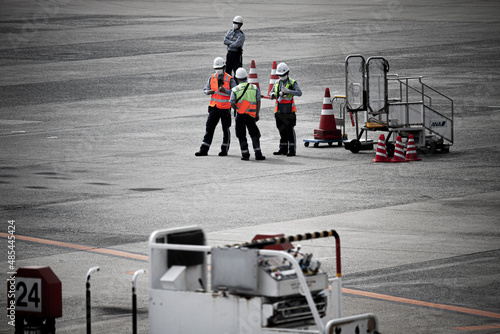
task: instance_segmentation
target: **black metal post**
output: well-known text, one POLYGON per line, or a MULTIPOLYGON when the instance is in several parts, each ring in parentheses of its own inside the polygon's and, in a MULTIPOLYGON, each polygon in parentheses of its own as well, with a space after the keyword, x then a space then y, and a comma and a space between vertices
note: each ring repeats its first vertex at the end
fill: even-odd
POLYGON ((137 334, 137 298, 135 290, 135 287, 132 287, 132 308, 133 318, 132 323, 133 321, 133 334, 137 334))
POLYGON ((87 330, 86 332, 87 334, 91 334, 91 298, 90 283, 91 282, 87 281, 86 286, 86 326, 87 330))
POLYGON ((91 300, 90 281, 90 277, 93 272, 98 271, 101 269, 98 267, 91 267, 87 273, 86 280, 86 312, 87 334, 91 334, 91 300))
POLYGON ((132 318, 133 334, 137 334, 137 304, 136 285, 136 280, 138 275, 146 272, 145 271, 144 269, 140 269, 135 272, 132 279, 132 318))

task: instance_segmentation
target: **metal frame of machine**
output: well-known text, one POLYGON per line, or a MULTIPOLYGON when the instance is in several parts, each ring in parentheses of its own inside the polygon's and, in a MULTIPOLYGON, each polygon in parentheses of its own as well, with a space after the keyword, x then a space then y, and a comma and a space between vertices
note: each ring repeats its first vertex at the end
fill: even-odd
POLYGON ((414 136, 416 147, 425 153, 430 154, 439 149, 443 154, 449 152, 449 148, 453 143, 453 125, 454 109, 453 100, 422 82, 422 76, 416 77, 401 77, 396 74, 389 74, 389 64, 383 57, 371 57, 366 61, 362 55, 350 55, 345 59, 346 75, 346 108, 352 119, 355 120, 356 138, 345 144, 345 148, 357 154, 360 150, 373 150, 373 140, 369 140, 366 134, 370 131, 383 131, 388 132, 386 139, 388 154, 392 156, 394 148, 394 139, 390 139, 393 132, 407 139, 410 134, 414 136), (360 119, 359 112, 363 115, 364 126, 359 126, 360 119), (364 133, 366 140, 361 140, 364 133))
POLYGON ((149 240, 150 299, 149 306, 150 333, 216 333, 220 334, 247 333, 338 333, 378 333, 377 320, 373 314, 342 318, 340 258, 340 238, 334 230, 294 236, 262 239, 247 243, 217 247, 206 246, 203 229, 193 226, 154 231, 149 240), (312 254, 301 254, 298 249, 285 251, 260 249, 266 246, 329 236, 336 237, 337 277, 328 279, 327 274, 320 270, 320 263, 312 259, 312 254), (210 273, 207 268, 209 254, 211 262, 210 273))

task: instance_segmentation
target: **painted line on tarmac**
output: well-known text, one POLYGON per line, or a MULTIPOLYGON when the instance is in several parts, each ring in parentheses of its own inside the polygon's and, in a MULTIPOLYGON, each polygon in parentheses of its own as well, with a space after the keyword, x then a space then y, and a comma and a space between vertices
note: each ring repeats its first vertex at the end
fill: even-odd
POLYGON ((451 327, 454 329, 465 331, 483 330, 490 329, 500 329, 500 324, 493 324, 489 325, 475 326, 455 327, 451 327))
MULTIPOLYGON (((422 301, 407 298, 399 297, 353 289, 346 288, 342 288, 342 293, 388 301, 421 306, 439 309, 492 318, 500 319, 500 313, 496 313, 468 308, 422 301)), ((148 256, 121 251, 94 247, 45 239, 20 235, 15 235, 15 239, 26 241, 55 246, 96 253, 144 261, 148 261, 148 256)), ((8 238, 10 234, 0 232, 0 237, 8 238)))
MULTIPOLYGON (((46 245, 62 247, 66 248, 97 253, 138 260, 148 261, 148 256, 121 251, 102 248, 93 247, 82 245, 51 240, 39 238, 20 235, 15 235, 16 240, 20 240, 33 242, 46 245)), ((0 237, 8 238, 9 234, 0 232, 0 237)))
POLYGON ((500 313, 496 313, 492 312, 473 309, 469 308, 450 305, 428 302, 406 298, 400 297, 396 297, 388 295, 346 288, 342 288, 343 293, 383 300, 401 303, 427 307, 432 308, 440 309, 462 313, 481 316, 485 317, 492 318, 500 319, 500 313))

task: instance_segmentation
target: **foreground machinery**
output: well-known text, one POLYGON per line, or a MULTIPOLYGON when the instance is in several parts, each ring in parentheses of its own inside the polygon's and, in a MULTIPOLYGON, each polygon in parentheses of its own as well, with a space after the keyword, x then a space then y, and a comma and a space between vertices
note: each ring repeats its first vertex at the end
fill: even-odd
POLYGON ((454 111, 453 100, 424 83, 421 76, 415 77, 403 77, 396 74, 389 74, 389 64, 383 57, 371 57, 366 60, 360 55, 351 55, 346 58, 345 64, 346 74, 346 110, 355 122, 356 130, 356 138, 345 144, 345 148, 355 153, 361 150, 373 150, 373 141, 368 139, 367 135, 368 131, 387 131, 386 142, 389 155, 392 156, 394 145, 390 140, 392 132, 407 139, 410 135, 414 135, 416 147, 427 154, 431 154, 438 150, 444 153, 449 152, 449 148, 453 143, 453 117, 454 111))
POLYGON ((256 333, 378 333, 377 320, 372 313, 342 318, 340 248, 339 236, 334 230, 294 236, 263 238, 247 243, 217 247, 207 246, 203 229, 194 226, 154 231, 149 240, 150 299, 149 304, 150 333, 216 333, 221 334, 256 333), (329 279, 326 273, 320 270, 320 263, 312 258, 312 254, 303 254, 293 247, 290 242, 323 237, 335 237, 337 277, 329 279))

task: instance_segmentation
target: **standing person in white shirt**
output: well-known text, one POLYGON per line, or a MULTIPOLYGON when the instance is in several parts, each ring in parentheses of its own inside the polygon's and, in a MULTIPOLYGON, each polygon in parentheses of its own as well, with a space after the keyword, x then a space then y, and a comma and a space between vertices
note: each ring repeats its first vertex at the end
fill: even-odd
POLYGON ((224 45, 226 45, 227 50, 226 63, 226 67, 225 72, 232 76, 235 76, 236 70, 242 66, 242 61, 243 45, 245 41, 245 34, 241 31, 241 27, 243 24, 243 18, 240 16, 236 16, 233 20, 233 29, 229 30, 226 35, 224 39, 224 45))

